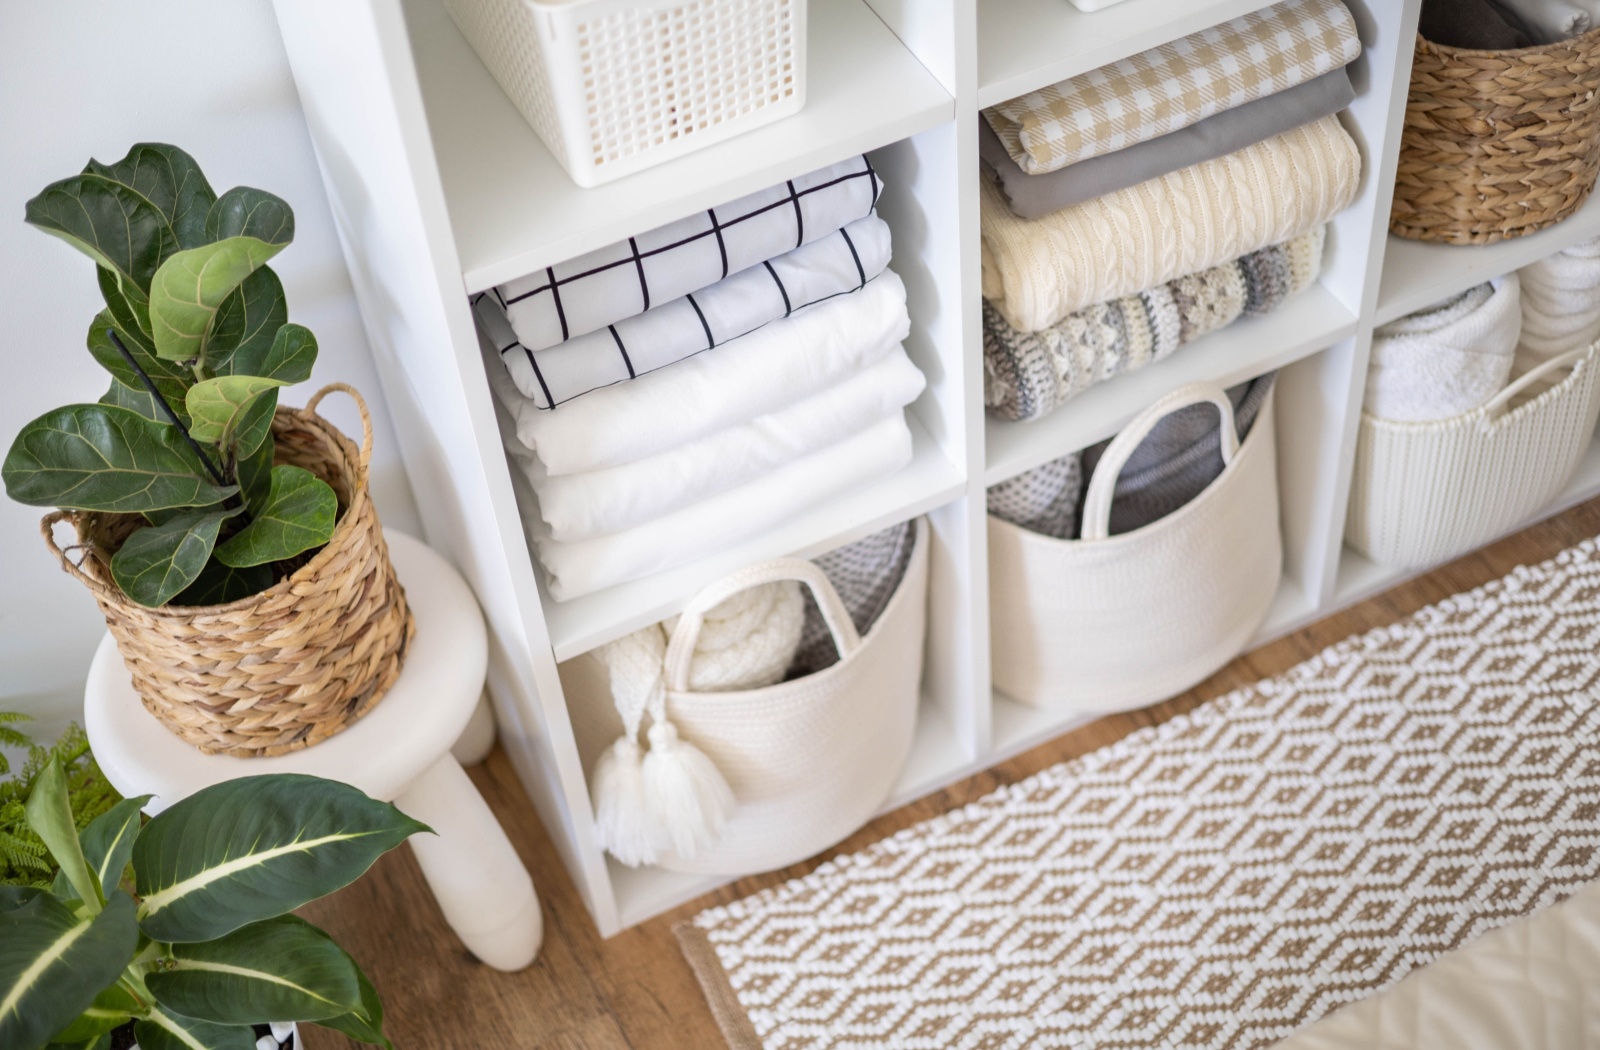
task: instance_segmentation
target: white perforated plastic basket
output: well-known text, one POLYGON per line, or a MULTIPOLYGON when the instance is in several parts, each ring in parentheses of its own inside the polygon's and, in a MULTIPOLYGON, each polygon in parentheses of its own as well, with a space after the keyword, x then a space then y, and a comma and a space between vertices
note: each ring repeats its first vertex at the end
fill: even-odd
POLYGON ((579 186, 596 186, 677 157, 799 111, 804 101, 807 0, 445 0, 446 9, 503 89, 579 186))

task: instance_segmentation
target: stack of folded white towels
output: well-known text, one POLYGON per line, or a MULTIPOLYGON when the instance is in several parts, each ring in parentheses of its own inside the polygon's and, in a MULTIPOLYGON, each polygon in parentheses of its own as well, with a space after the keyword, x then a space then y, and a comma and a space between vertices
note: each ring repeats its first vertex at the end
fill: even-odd
POLYGON ((686 563, 738 543, 825 499, 902 469, 913 455, 904 408, 921 393, 925 380, 900 346, 910 331, 904 286, 890 269, 890 231, 874 210, 882 185, 866 157, 856 157, 495 288, 473 302, 481 333, 504 367, 490 367, 491 384, 512 421, 506 447, 536 497, 525 519, 553 599, 565 600, 686 563))

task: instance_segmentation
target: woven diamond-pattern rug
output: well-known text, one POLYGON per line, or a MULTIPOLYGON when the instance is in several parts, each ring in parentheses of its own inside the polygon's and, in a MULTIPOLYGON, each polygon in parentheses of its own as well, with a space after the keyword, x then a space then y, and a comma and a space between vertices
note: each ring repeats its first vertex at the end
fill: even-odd
POLYGON ((732 1047, 800 1048, 1264 1047, 1345 1003, 1367 996, 1490 929, 1560 900, 1600 874, 1600 550, 1594 541, 1329 649, 1301 665, 825 865, 808 875, 680 924, 678 935, 732 1047))

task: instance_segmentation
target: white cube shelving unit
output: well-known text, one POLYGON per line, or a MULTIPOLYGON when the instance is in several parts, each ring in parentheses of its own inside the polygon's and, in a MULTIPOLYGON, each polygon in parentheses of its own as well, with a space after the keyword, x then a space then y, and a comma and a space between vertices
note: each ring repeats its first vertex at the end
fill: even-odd
MULTIPOLYGON (((1333 223, 1321 282, 1273 314, 1218 331, 1157 364, 1093 388, 1047 419, 1021 425, 986 420, 982 409, 977 133, 980 108, 1268 5, 1268 0, 1134 0, 1088 15, 1059 0, 810 0, 808 102, 801 114, 594 190, 574 186, 490 77, 436 0, 276 0, 278 17, 428 539, 451 557, 473 583, 492 629, 490 685, 506 748, 603 934, 611 935, 726 881, 616 865, 595 844, 589 797, 556 664, 674 612, 703 585, 744 562, 780 555, 811 556, 917 514, 930 515, 934 544, 922 711, 914 751, 889 805, 898 805, 1062 732, 1086 719, 1027 707, 990 689, 984 487, 1108 436, 1161 394, 1198 378, 1231 383, 1280 368, 1277 421, 1286 566, 1282 588, 1258 644, 1404 578, 1341 545, 1368 349, 1374 325, 1600 232, 1600 201, 1545 232, 1489 248, 1454 248, 1401 242, 1385 233, 1419 0, 1350 0, 1366 49, 1353 71, 1359 97, 1342 117, 1365 157, 1359 197, 1333 223), (894 231, 894 267, 905 280, 913 328, 907 348, 930 382, 911 412, 916 457, 899 475, 824 503, 755 539, 697 563, 561 604, 550 601, 528 547, 467 300, 468 294, 866 150, 886 183, 880 211, 894 231)), ((1600 446, 1595 448, 1552 512, 1600 491, 1600 446)))

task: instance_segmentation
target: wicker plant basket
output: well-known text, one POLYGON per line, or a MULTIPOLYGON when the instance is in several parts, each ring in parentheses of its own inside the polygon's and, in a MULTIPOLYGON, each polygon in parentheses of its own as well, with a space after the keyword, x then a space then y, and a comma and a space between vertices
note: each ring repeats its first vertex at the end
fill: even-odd
POLYGON ((55 512, 43 518, 41 531, 64 568, 92 590, 145 707, 174 733, 205 752, 245 756, 272 756, 311 745, 340 731, 371 710, 398 677, 415 625, 392 567, 367 482, 372 439, 370 415, 358 392, 342 383, 321 389, 303 409, 279 407, 273 424, 277 462, 303 467, 330 484, 338 499, 340 516, 330 541, 290 575, 262 593, 224 605, 148 608, 129 601, 112 581, 109 559, 141 522, 139 515, 55 512), (357 401, 364 433, 361 449, 315 412, 324 396, 340 390, 357 401), (56 543, 53 527, 62 520, 73 522, 80 542, 64 550, 56 543))
POLYGON ((1403 237, 1456 244, 1486 244, 1534 232, 1572 215, 1588 198, 1600 169, 1600 28, 1568 41, 1508 51, 1468 50, 1437 44, 1418 37, 1409 88, 1390 224, 1391 231, 1403 237))

